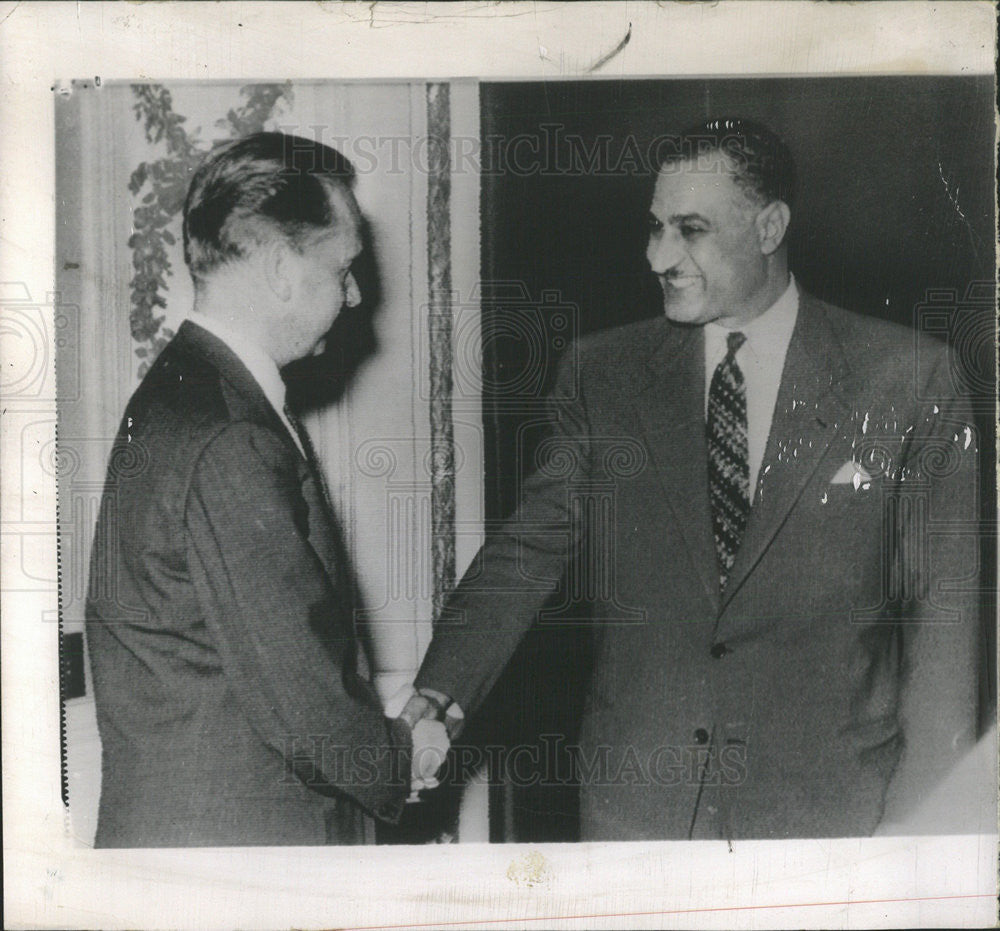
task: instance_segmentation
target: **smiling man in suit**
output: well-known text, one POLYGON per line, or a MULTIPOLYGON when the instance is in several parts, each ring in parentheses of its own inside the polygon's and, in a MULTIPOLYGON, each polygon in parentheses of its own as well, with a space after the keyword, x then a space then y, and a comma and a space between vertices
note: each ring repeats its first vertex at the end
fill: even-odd
POLYGON ((351 188, 353 169, 340 153, 315 141, 263 132, 216 149, 193 177, 184 211, 184 254, 195 285, 195 310, 155 362, 128 404, 114 448, 95 538, 87 614, 87 632, 103 758, 98 847, 360 843, 373 840, 372 816, 397 821, 410 786, 412 740, 407 721, 385 718, 355 633, 352 577, 342 538, 309 437, 286 404, 281 367, 319 351, 340 310, 361 300, 351 267, 361 248, 361 216, 351 188), (134 467, 118 468, 124 456, 134 467))
POLYGON ((658 174, 650 208, 647 259, 663 290, 663 317, 584 337, 561 365, 551 397, 553 436, 539 447, 537 469, 520 490, 518 511, 489 539, 446 607, 415 684, 442 704, 451 699, 473 714, 558 583, 574 550, 598 533, 614 541, 594 578, 615 579, 619 622, 597 623, 595 666, 580 737, 582 839, 776 838, 862 835, 903 828, 919 802, 976 738, 978 676, 976 433, 966 401, 952 387, 946 346, 935 346, 929 366, 916 366, 914 334, 905 328, 830 306, 803 292, 788 269, 788 236, 794 203, 795 169, 787 146, 767 128, 741 120, 715 120, 684 134, 658 174), (575 519, 573 490, 603 485, 615 489, 607 528, 575 519), (607 453, 617 445, 633 450, 628 462, 607 453))

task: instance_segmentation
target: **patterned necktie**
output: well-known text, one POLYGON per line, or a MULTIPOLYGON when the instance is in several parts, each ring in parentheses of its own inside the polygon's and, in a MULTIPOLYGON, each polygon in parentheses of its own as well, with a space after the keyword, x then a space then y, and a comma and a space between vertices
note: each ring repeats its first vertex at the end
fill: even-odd
POLYGON ((742 539, 750 509, 748 440, 746 394, 743 375, 734 357, 747 338, 742 332, 732 332, 727 335, 727 353, 714 372, 709 389, 707 431, 709 486, 713 524, 720 577, 720 591, 724 588, 742 539))

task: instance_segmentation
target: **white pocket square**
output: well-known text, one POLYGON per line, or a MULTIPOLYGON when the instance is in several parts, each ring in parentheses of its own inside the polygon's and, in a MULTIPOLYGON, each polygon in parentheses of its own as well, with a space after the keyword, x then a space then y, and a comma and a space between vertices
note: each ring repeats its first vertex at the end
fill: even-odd
POLYGON ((871 475, 859 464, 852 460, 848 460, 842 465, 834 475, 830 482, 831 485, 840 484, 851 484, 856 490, 863 484, 870 483, 872 480, 871 475))

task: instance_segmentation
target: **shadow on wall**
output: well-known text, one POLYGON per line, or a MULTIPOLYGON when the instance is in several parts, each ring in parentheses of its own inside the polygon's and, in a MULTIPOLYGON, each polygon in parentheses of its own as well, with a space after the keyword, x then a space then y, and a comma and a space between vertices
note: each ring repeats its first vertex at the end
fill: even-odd
POLYGON ((355 307, 344 307, 328 333, 324 350, 321 354, 296 361, 285 367, 282 374, 287 386, 289 404, 299 412, 314 411, 335 404, 343 398, 351 381, 361 368, 379 349, 374 327, 374 319, 381 306, 382 296, 381 277, 370 225, 362 222, 362 252, 355 261, 352 270, 362 295, 361 303, 355 307))

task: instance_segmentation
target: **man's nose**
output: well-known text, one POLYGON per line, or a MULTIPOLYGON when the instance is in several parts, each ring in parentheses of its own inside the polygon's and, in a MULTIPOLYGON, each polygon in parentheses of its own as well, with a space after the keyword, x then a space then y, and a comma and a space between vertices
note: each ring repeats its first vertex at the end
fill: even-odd
POLYGON ((679 264, 683 256, 683 251, 680 246, 679 238, 668 231, 665 231, 656 236, 651 236, 647 247, 646 258, 653 272, 658 275, 667 274, 679 264))
POLYGON ((361 303, 361 292, 353 273, 349 273, 346 280, 345 295, 345 304, 349 307, 354 307, 361 303))

